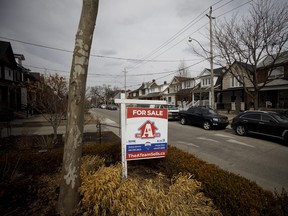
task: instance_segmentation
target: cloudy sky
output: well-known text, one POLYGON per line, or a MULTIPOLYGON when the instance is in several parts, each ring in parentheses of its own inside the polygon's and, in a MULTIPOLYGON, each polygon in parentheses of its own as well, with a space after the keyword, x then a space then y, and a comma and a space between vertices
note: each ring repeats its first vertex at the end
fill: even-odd
MULTIPOLYGON (((161 84, 165 81, 170 82, 177 71, 180 64, 185 63, 192 77, 197 75, 206 67, 210 67, 208 61, 193 53, 191 45, 201 51, 200 47, 196 42, 188 43, 189 36, 199 41, 203 47, 209 50, 209 20, 206 16, 209 12, 209 7, 213 5, 213 15, 216 19, 212 22, 218 22, 236 13, 242 14, 247 12, 250 0, 204 0, 200 1, 190 0, 100 0, 98 15, 95 28, 90 58, 87 86, 106 85, 116 86, 124 89, 125 85, 124 71, 126 68, 126 89, 137 89, 142 82, 146 82, 155 79, 157 83, 161 84)), ((0 0, 0 40, 10 42, 14 53, 25 55, 24 66, 32 71, 51 74, 57 73, 68 78, 70 73, 75 37, 79 22, 82 5, 82 0, 0 0)))

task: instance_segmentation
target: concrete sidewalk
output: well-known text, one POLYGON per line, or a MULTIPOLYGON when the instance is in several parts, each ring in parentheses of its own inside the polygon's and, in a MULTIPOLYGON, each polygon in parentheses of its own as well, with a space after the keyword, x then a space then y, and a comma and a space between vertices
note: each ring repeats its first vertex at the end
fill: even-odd
MULTIPOLYGON (((52 134, 53 132, 52 126, 46 121, 42 115, 34 115, 24 119, 16 119, 11 122, 11 135, 17 136, 26 134, 27 135, 45 135, 52 134)), ((105 118, 101 120, 102 125, 101 128, 102 131, 112 131, 116 135, 120 137, 121 133, 118 124, 110 119, 105 118)), ((96 123, 97 116, 91 114, 91 119, 88 124, 84 124, 84 132, 97 132, 96 123)), ((65 134, 66 128, 66 120, 63 120, 58 128, 58 134, 65 134)), ((224 112, 220 112, 218 113, 228 117, 230 123, 237 114, 224 112)), ((6 127, 0 129, 0 137, 8 137, 8 131, 6 127)))
MULTIPOLYGON (((28 118, 22 119, 16 119, 14 120, 10 123, 11 127, 11 135, 17 136, 20 135, 44 135, 53 134, 53 129, 51 125, 46 121, 42 115, 33 115, 28 118)), ((119 128, 117 123, 109 119, 104 119, 100 122, 104 125, 101 126, 101 130, 104 131, 111 131, 116 134, 114 135, 120 136, 119 128)), ((93 119, 88 122, 89 123, 84 125, 84 133, 88 132, 92 132, 92 133, 97 131, 95 118, 93 119)), ((66 130, 66 120, 62 120, 61 124, 58 128, 57 133, 60 134, 65 134, 66 130)), ((7 137, 9 132, 5 126, 4 128, 0 129, 1 135, 0 137, 7 137)))

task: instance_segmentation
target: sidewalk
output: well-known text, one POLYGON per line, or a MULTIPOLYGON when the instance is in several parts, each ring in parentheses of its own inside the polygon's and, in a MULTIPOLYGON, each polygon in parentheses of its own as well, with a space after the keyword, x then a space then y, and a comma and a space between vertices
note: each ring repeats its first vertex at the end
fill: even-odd
MULTIPOLYGON (((17 136, 25 134, 30 135, 45 135, 52 134, 53 132, 52 126, 46 121, 42 115, 34 115, 30 117, 23 119, 16 119, 11 122, 11 135, 17 136)), ((112 131, 116 135, 120 137, 121 136, 119 128, 116 127, 120 126, 115 122, 109 119, 104 119, 100 122, 102 123, 101 130, 104 131, 112 131)), ((84 133, 91 132, 95 132, 95 134, 97 130, 96 125, 96 116, 91 115, 93 119, 88 123, 84 125, 84 133)), ((61 124, 58 128, 58 134, 65 134, 66 128, 66 120, 62 120, 61 124)), ((232 119, 238 114, 228 113, 223 111, 218 113, 222 115, 227 116, 230 123, 232 122, 232 119)), ((1 137, 7 137, 7 128, 0 128, 1 137)))
MULTIPOLYGON (((53 133, 53 129, 52 127, 47 120, 46 121, 42 115, 34 115, 30 117, 23 119, 16 119, 11 122, 11 135, 17 136, 26 134, 27 135, 46 135, 51 134, 53 133)), ((103 124, 101 128, 102 131, 112 131, 115 135, 119 136, 119 129, 115 127, 117 126, 118 126, 117 123, 109 119, 104 119, 100 122, 103 124), (110 125, 114 127, 110 127, 106 125, 110 125)), ((93 132, 92 133, 97 131, 95 119, 91 119, 88 124, 86 124, 85 123, 83 132, 85 133, 89 132, 93 132)), ((65 134, 66 130, 66 120, 62 120, 61 124, 58 128, 57 132, 59 133, 57 134, 65 134)), ((2 128, 0 128, 1 135, 0 137, 6 137, 8 136, 7 132, 8 132, 6 127, 2 128)))

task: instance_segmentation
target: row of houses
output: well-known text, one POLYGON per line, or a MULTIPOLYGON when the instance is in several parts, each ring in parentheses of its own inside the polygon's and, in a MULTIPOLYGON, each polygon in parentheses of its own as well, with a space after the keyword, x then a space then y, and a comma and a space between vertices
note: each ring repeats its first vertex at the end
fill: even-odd
MULTIPOLYGON (((235 62, 231 65, 226 67, 222 67, 214 69, 213 85, 211 85, 211 73, 210 69, 205 69, 196 77, 188 77, 174 76, 170 83, 157 84, 155 80, 144 83, 137 89, 128 93, 128 98, 135 99, 158 100, 165 100, 169 103, 177 106, 183 109, 187 109, 188 107, 200 105, 211 106, 211 86, 214 86, 214 104, 216 109, 221 110, 233 111, 238 112, 254 108, 254 98, 250 96, 254 93, 255 89, 252 82, 243 75, 252 72, 248 70, 251 65, 235 62), (242 77, 236 75, 242 74, 242 77)), ((288 109, 288 52, 282 55, 273 66, 272 70, 268 67, 263 67, 259 66, 257 71, 258 81, 257 85, 261 87, 258 93, 258 107, 262 109, 288 109), (262 86, 265 81, 265 84, 262 88, 262 86)))
MULTIPOLYGON (((165 82, 162 84, 157 84, 155 80, 144 83, 136 90, 128 92, 128 98, 136 99, 157 100, 165 100, 169 103, 184 109, 190 106, 205 105, 211 105, 211 86, 214 88, 214 100, 215 108, 220 110, 237 111, 237 112, 253 108, 254 100, 250 95, 255 91, 255 86, 244 76, 240 77, 234 74, 243 74, 252 73, 249 70, 250 65, 239 62, 235 62, 231 65, 214 69, 213 85, 211 85, 211 72, 209 69, 204 69, 197 77, 186 77, 176 76, 169 82, 165 82), (238 73, 233 73, 233 71, 238 71, 238 73)), ((15 112, 27 109, 28 100, 27 90, 25 83, 29 81, 40 80, 40 73, 33 73, 28 69, 23 67, 22 63, 25 59, 23 55, 19 54, 14 54, 10 42, 0 41, 0 116, 7 118, 7 111, 15 112)), ((269 59, 264 59, 263 63, 258 66, 258 86, 265 82, 265 86, 261 88, 258 93, 257 102, 260 108, 281 109, 288 109, 288 52, 286 52, 276 61, 272 71, 266 66, 269 59)))

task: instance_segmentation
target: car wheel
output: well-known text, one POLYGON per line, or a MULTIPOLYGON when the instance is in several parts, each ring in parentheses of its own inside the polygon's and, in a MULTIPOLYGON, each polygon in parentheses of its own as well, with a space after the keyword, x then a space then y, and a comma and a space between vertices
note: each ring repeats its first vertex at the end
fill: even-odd
POLYGON ((211 123, 209 121, 205 121, 203 124, 203 128, 206 130, 210 130, 211 128, 211 123))
POLYGON ((185 118, 183 117, 181 117, 180 120, 180 124, 185 125, 187 123, 185 118))
POLYGON ((235 130, 236 134, 240 135, 241 136, 247 135, 246 134, 247 132, 245 126, 243 125, 238 125, 235 130))
POLYGON ((288 132, 286 132, 284 136, 284 145, 287 146, 288 146, 288 132))

